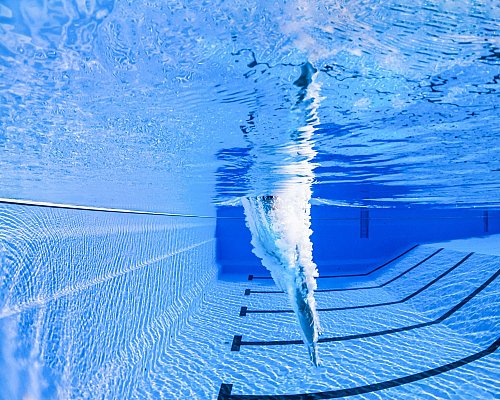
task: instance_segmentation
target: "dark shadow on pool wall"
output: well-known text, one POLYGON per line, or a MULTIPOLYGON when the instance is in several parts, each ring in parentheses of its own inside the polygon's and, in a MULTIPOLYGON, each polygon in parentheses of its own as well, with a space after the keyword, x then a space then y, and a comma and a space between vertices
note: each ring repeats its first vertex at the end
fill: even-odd
MULTIPOLYGON (((371 270, 415 245, 464 238, 477 237, 500 233, 500 210, 468 209, 436 209, 424 206, 416 206, 398 209, 313 206, 311 211, 313 236, 312 236, 314 260, 318 266, 320 275, 340 273, 362 274, 371 270)), ((217 261, 221 269, 221 275, 234 274, 268 276, 269 274, 261 265, 259 260, 252 253, 250 232, 246 226, 242 207, 236 206, 218 207, 217 214, 216 236, 217 242, 217 261)))

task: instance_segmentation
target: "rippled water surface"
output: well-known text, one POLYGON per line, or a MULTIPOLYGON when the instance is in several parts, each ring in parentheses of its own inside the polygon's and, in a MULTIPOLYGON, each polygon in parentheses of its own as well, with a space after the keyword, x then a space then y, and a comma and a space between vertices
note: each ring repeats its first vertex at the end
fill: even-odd
POLYGON ((336 202, 371 204, 402 202, 499 205, 499 140, 498 105, 500 39, 498 34, 500 7, 499 1, 298 1, 273 3, 241 1, 186 2, 178 1, 29 1, 3 0, 0 5, 0 99, 2 196, 49 201, 188 212, 207 211, 206 203, 224 203, 244 194, 268 192, 281 185, 290 171, 283 171, 283 166, 298 161, 280 150, 291 145, 302 128, 311 126, 314 131, 310 139, 314 152, 315 180, 313 197, 336 202), (301 90, 295 83, 306 60, 318 70, 317 119, 308 122, 308 105, 296 106, 301 90))

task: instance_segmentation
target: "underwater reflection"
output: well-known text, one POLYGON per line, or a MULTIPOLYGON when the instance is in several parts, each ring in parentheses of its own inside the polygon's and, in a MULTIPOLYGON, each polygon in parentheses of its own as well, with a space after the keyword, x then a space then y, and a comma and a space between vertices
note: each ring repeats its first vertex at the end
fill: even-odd
POLYGON ((251 233, 253 252, 270 272, 277 286, 287 294, 292 308, 297 316, 303 340, 307 347, 311 361, 316 366, 320 364, 317 342, 320 331, 320 326, 314 294, 318 272, 312 253, 310 210, 311 188, 314 178, 313 170, 315 166, 312 161, 316 153, 313 147, 312 137, 315 125, 319 123, 317 112, 320 102, 320 85, 314 81, 318 71, 307 61, 301 68, 301 75, 294 83, 299 89, 296 103, 292 108, 292 112, 300 111, 306 123, 290 132, 290 143, 282 150, 286 159, 294 160, 280 167, 280 174, 285 177, 281 185, 270 194, 246 197, 242 199, 247 225, 251 233))

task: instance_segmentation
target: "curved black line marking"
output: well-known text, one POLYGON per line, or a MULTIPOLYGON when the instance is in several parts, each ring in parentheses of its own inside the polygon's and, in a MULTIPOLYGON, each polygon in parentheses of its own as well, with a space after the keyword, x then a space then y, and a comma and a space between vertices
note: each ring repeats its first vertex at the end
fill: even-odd
MULTIPOLYGON (((368 308, 391 305, 403 303, 411 299, 419 294, 431 286, 438 281, 451 272, 466 261, 470 257, 475 253, 471 252, 460 261, 444 272, 421 288, 400 300, 393 301, 373 304, 369 304, 357 306, 340 307, 330 308, 318 308, 317 311, 327 312, 332 311, 337 311, 368 308)), ((288 313, 293 313, 293 310, 254 310, 242 309, 240 312, 240 316, 245 316, 251 313, 267 314, 288 313)))
MULTIPOLYGON (((458 311, 496 279, 500 274, 500 268, 492 276, 460 302, 435 320, 424 322, 403 327, 390 329, 375 332, 335 337, 321 338, 317 341, 320 343, 335 342, 345 341, 363 338, 373 337, 408 331, 438 324, 442 322, 458 311)), ((241 346, 264 346, 287 345, 296 345, 303 344, 303 340, 279 341, 243 341, 241 334, 233 337, 233 341, 231 351, 239 351, 241 346)))
MULTIPOLYGON (((416 264, 403 272, 397 276, 384 283, 379 285, 360 287, 349 288, 325 289, 317 289, 314 291, 315 293, 324 292, 332 292, 351 291, 368 289, 381 288, 391 283, 400 278, 411 271, 424 263, 445 249, 441 248, 439 249, 416 264)), ((274 294, 285 293, 282 291, 257 291, 249 289, 245 289, 245 295, 256 294, 274 294)))
POLYGON ((432 369, 390 380, 367 385, 350 388, 322 392, 298 394, 276 395, 231 395, 232 388, 233 384, 221 384, 218 400, 315 400, 339 398, 374 392, 395 387, 429 378, 458 368, 478 360, 495 352, 500 346, 500 338, 498 338, 487 348, 479 352, 453 362, 432 369))
MULTIPOLYGON (((370 271, 365 273, 358 274, 336 275, 331 275, 319 276, 317 279, 321 278, 326 279, 352 277, 367 276, 392 263, 418 247, 418 244, 405 251, 397 256, 381 265, 370 271)), ((257 277, 253 275, 249 275, 248 280, 263 279, 272 279, 272 277, 270 276, 261 277, 257 277)))

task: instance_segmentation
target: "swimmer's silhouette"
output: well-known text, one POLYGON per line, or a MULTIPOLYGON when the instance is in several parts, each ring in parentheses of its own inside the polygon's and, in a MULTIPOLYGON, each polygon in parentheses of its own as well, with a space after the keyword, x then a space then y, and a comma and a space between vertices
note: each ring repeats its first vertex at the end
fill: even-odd
POLYGON ((277 286, 286 293, 298 320, 303 340, 307 347, 313 365, 320 365, 317 342, 320 328, 314 295, 318 273, 316 266, 313 261, 310 222, 310 209, 311 185, 314 177, 312 159, 316 153, 312 148, 311 136, 314 130, 313 125, 319 122, 315 111, 319 105, 318 85, 313 83, 318 71, 307 61, 301 68, 301 75, 293 84, 298 87, 297 100, 291 111, 304 111, 302 114, 308 125, 298 127, 290 133, 290 143, 287 149, 291 155, 300 155, 298 161, 292 161, 281 169, 290 176, 283 181, 283 187, 270 194, 242 198, 247 223, 252 235, 253 252, 261 259, 262 263, 270 272, 277 286))

